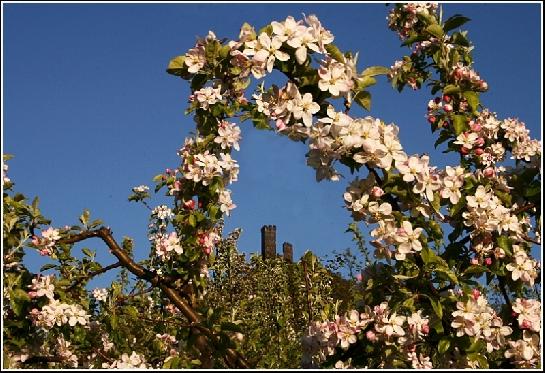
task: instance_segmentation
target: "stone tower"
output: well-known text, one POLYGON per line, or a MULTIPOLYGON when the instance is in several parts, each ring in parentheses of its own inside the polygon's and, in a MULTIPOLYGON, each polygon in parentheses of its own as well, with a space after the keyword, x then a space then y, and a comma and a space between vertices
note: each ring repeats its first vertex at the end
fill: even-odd
POLYGON ((291 243, 285 242, 283 244, 283 257, 287 262, 292 263, 293 261, 293 247, 291 243))
POLYGON ((276 257, 276 225, 265 225, 261 228, 262 248, 262 259, 272 259, 276 257))

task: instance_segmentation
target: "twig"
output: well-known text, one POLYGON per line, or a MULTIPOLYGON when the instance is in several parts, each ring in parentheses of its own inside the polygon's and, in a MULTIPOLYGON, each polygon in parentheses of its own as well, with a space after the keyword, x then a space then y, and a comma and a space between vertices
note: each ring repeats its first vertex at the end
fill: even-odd
POLYGON ((517 209, 512 212, 513 215, 516 215, 522 212, 526 211, 535 207, 535 204, 531 203, 530 203, 517 209))
POLYGON ((102 268, 99 270, 90 273, 77 279, 77 280, 66 289, 67 291, 71 290, 75 287, 82 283, 84 281, 106 272, 112 269, 119 268, 121 265, 120 261, 116 263, 112 264, 102 268))

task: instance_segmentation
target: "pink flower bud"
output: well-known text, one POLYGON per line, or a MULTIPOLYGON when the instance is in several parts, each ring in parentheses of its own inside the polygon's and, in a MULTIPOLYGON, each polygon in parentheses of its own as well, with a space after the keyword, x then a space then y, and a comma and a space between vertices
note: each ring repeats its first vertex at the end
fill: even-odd
POLYGON ((376 339, 376 334, 371 330, 370 330, 366 332, 366 338, 371 342, 375 342, 377 338, 376 339))
POLYGON ((384 192, 380 187, 376 186, 374 187, 373 187, 371 191, 371 195, 376 198, 380 198, 384 193, 384 192))
POLYGON ((532 327, 532 323, 530 321, 526 320, 524 320, 521 325, 521 328, 524 329, 530 329, 532 327))
POLYGON ((470 127, 473 132, 480 132, 482 128, 482 127, 479 123, 473 122, 474 123, 470 124, 470 127))
POLYGON ((191 210, 193 210, 195 207, 195 201, 193 200, 183 201, 184 208, 191 210))
POLYGON ((478 148, 474 150, 475 155, 479 156, 483 154, 484 152, 485 151, 481 148, 478 148))
POLYGON ((479 290, 477 289, 473 289, 472 292, 472 296, 474 300, 477 300, 480 296, 481 294, 479 290))
POLYGON ((474 265, 478 265, 479 263, 478 259, 476 258, 472 258, 471 260, 471 264, 474 265))
POLYGON ((37 292, 33 291, 29 291, 28 294, 29 297, 31 298, 35 298, 37 296, 37 292))
POLYGON ((460 153, 463 155, 467 155, 469 153, 469 149, 465 148, 467 147, 462 146, 460 150, 460 153))
POLYGON ((454 72, 454 75, 456 79, 461 79, 463 76, 463 70, 459 68, 456 68, 454 72))
POLYGON ((429 324, 425 323, 427 324, 423 324, 421 328, 422 333, 426 335, 429 334, 430 331, 429 324))
POLYGON ((209 247, 205 247, 203 250, 203 251, 206 255, 210 255, 211 253, 211 248, 209 247))
POLYGON ((476 142, 477 146, 481 147, 482 146, 484 145, 485 141, 486 140, 482 137, 480 137, 476 139, 476 142))
POLYGON ((443 106, 443 110, 446 112, 452 112, 453 110, 453 108, 451 104, 446 104, 443 106))
POLYGON ((485 168, 484 172, 483 170, 484 176, 489 177, 493 177, 495 175, 496 171, 491 167, 487 167, 489 168, 485 168))
POLYGON ((278 119, 276 122, 276 126, 278 131, 281 131, 285 129, 286 128, 286 124, 285 123, 282 119, 278 119))
POLYGON ((484 260, 485 265, 490 266, 492 263, 492 258, 488 257, 484 260))
POLYGON ((361 273, 357 273, 355 277, 357 281, 361 282, 363 278, 361 273))
POLYGON ((429 123, 433 124, 434 123, 436 122, 436 117, 434 116, 429 116, 428 119, 429 123))
POLYGON ((513 310, 511 314, 512 316, 513 317, 517 317, 518 315, 518 313, 514 311, 513 310))
POLYGON ((448 103, 449 103, 451 99, 450 96, 446 95, 443 95, 443 101, 447 102, 448 103))

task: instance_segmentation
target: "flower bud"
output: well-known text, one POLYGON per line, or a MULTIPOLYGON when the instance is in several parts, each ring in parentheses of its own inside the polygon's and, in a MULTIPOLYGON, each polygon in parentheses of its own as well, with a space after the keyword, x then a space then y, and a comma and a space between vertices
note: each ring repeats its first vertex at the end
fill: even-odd
POLYGON ((492 263, 492 258, 488 257, 484 260, 485 265, 490 266, 492 263))
POLYGON ((478 265, 479 263, 478 259, 476 258, 472 258, 471 260, 471 264, 474 265, 478 265))
POLYGON ((478 156, 482 155, 484 152, 485 151, 481 148, 478 148, 474 150, 474 154, 478 156))
POLYGON ((421 328, 422 333, 426 335, 429 334, 430 331, 429 324, 425 323, 427 324, 423 324, 421 328))
POLYGON ((429 123, 433 124, 434 123, 436 122, 436 117, 434 116, 429 116, 428 119, 429 123))
POLYGON ((482 128, 482 126, 478 123, 474 122, 470 124, 470 127, 473 132, 480 132, 482 128))
POLYGON ((375 342, 377 338, 376 339, 376 334, 371 330, 370 330, 366 332, 366 338, 371 342, 375 342))
POLYGON ((469 153, 469 149, 465 148, 467 147, 462 146, 460 150, 460 153, 463 155, 467 155, 469 153))
POLYGON ((447 102, 448 104, 451 100, 450 96, 446 95, 443 95, 443 101, 447 102))
POLYGON ((376 186, 374 187, 373 187, 371 191, 371 195, 376 198, 380 198, 384 193, 384 192, 380 187, 376 186))
POLYGON ((473 289, 472 292, 472 296, 474 300, 477 300, 480 296, 481 294, 479 290, 477 289, 473 289))
POLYGON ((493 177, 495 174, 495 172, 494 168, 491 167, 487 167, 483 172, 484 176, 488 177, 489 178, 493 177))

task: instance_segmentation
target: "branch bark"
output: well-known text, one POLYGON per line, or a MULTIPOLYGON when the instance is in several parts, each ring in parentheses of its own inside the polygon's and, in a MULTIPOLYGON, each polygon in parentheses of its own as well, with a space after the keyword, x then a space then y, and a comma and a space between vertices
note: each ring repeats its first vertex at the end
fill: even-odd
MULTIPOLYGON (((200 324, 201 319, 197 312, 188 304, 178 291, 172 288, 156 273, 152 272, 133 261, 131 257, 120 247, 113 237, 110 228, 102 227, 96 230, 86 231, 66 238, 59 241, 59 243, 71 244, 91 238, 97 237, 103 240, 113 254, 123 266, 136 276, 151 283, 151 285, 162 290, 166 297, 168 297, 192 324, 200 324)), ((196 325, 194 325, 195 331, 198 335, 196 339, 196 347, 201 352, 202 368, 211 368, 213 363, 212 356, 212 347, 210 342, 217 338, 206 328, 196 325)), ((244 357, 237 351, 230 348, 226 350, 224 358, 226 365, 230 368, 250 368, 244 357)))

